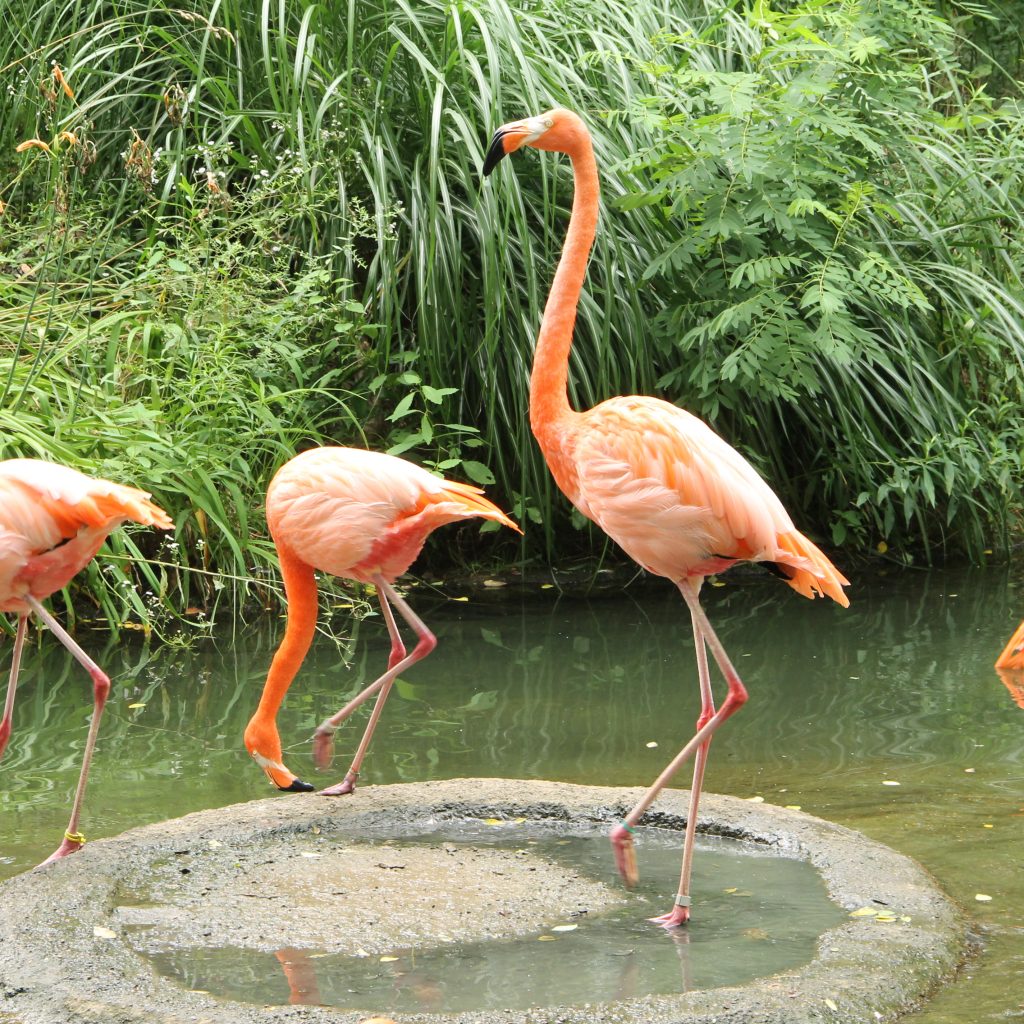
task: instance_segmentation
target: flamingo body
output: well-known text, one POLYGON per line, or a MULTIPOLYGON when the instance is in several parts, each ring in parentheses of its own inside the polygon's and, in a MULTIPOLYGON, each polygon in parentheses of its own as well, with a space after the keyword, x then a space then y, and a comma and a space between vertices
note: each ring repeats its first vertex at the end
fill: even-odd
POLYGON ((1024 669, 1024 621, 1022 621, 1010 638, 995 664, 996 669, 1024 669))
POLYGON ((542 318, 530 380, 530 418, 532 430, 559 487, 583 514, 595 522, 643 567, 676 583, 690 610, 698 667, 702 706, 695 733, 611 835, 617 865, 629 885, 636 881, 632 829, 685 760, 695 760, 679 890, 672 911, 654 920, 668 928, 684 924, 690 917, 689 881, 697 811, 710 740, 718 727, 747 701, 747 692, 701 607, 698 594, 703 579, 742 560, 769 563, 799 594, 828 596, 845 607, 849 602, 842 588, 848 582, 821 551, 796 528, 776 495, 747 460, 698 418, 667 402, 643 396, 614 397, 583 413, 570 408, 567 391, 568 365, 576 313, 598 220, 599 182, 590 134, 581 118, 569 110, 557 109, 499 127, 493 138, 482 169, 486 176, 506 156, 525 146, 568 154, 573 164, 574 197, 567 235, 542 318), (707 650, 712 653, 728 684, 728 696, 716 711, 708 673, 707 650))
POLYGON ((322 791, 329 796, 351 792, 383 704, 397 675, 432 650, 436 639, 389 585, 412 564, 432 530, 447 523, 478 516, 518 529, 511 519, 472 485, 444 480, 400 458, 361 449, 328 446, 299 454, 279 469, 267 490, 267 521, 279 555, 288 604, 288 620, 284 637, 273 659, 258 708, 247 726, 244 744, 273 784, 285 791, 312 790, 284 766, 275 715, 312 642, 318 610, 314 570, 375 585, 392 642, 388 671, 317 729, 313 748, 319 765, 326 766, 331 756, 331 738, 338 725, 360 704, 379 690, 380 695, 350 770, 342 783, 322 791), (418 636, 417 648, 406 658, 390 606, 395 605, 418 636))
POLYGON ((128 520, 163 529, 173 528, 172 520, 143 491, 84 474, 63 465, 31 459, 13 459, 0 462, 0 612, 13 612, 19 616, 6 701, 0 725, 0 756, 5 748, 11 732, 13 707, 28 614, 35 613, 88 671, 94 683, 94 710, 70 820, 64 841, 49 860, 58 859, 79 849, 84 840, 76 830, 100 717, 109 691, 109 679, 39 603, 64 586, 93 559, 104 540, 116 527, 128 520))
POLYGON ((798 532, 779 499, 744 457, 695 416, 663 400, 641 396, 615 397, 569 419, 564 442, 548 460, 557 482, 576 507, 598 525, 647 571, 677 581, 720 573, 738 561, 771 562, 783 572, 791 586, 803 595, 826 594, 846 606, 841 577, 815 545, 798 532))
POLYGON ((306 451, 286 463, 273 478, 267 494, 267 520, 273 538, 314 569, 368 584, 379 574, 390 583, 406 571, 418 555, 428 535, 437 527, 464 518, 480 516, 513 525, 506 515, 481 496, 479 487, 443 480, 403 459, 367 450, 327 447, 306 451))

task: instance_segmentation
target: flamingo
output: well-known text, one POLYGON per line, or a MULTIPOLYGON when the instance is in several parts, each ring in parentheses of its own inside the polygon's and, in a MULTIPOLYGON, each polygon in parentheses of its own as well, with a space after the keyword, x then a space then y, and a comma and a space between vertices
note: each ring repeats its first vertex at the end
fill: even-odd
POLYGON ((374 585, 392 643, 387 670, 334 715, 321 723, 314 733, 314 758, 321 769, 331 762, 333 733, 355 708, 379 691, 378 697, 351 766, 341 783, 321 790, 322 795, 335 796, 353 792, 370 740, 395 678, 435 648, 437 640, 391 584, 409 568, 432 530, 447 523, 479 516, 519 530, 515 523, 475 486, 444 480, 413 464, 393 456, 355 448, 325 447, 305 451, 284 464, 272 479, 267 496, 267 520, 279 557, 287 602, 286 632, 272 661, 258 706, 243 735, 246 748, 274 785, 286 792, 310 791, 314 788, 284 767, 276 714, 312 643, 319 605, 315 570, 374 585), (392 605, 416 634, 417 644, 408 656, 397 628, 392 605))
POLYGON ((0 460, 0 612, 13 612, 18 616, 9 681, 0 729, 0 757, 11 735, 13 708, 28 618, 33 612, 86 670, 93 682, 94 706, 69 822, 60 846, 42 864, 58 860, 79 850, 86 840, 77 827, 103 708, 110 690, 110 679, 40 603, 65 585, 92 560, 108 534, 127 520, 164 529, 173 529, 173 522, 163 510, 149 500, 149 494, 54 463, 31 459, 0 460))
POLYGON ((1024 669, 1024 621, 1022 621, 1013 634, 995 664, 996 669, 1002 670, 1011 669, 1024 669))
POLYGON ((569 155, 574 173, 574 198, 566 239, 548 297, 536 346, 530 383, 530 418, 532 430, 558 486, 582 514, 596 523, 646 570, 675 582, 691 615, 702 705, 695 733, 610 835, 617 867, 629 887, 638 881, 632 831, 649 806, 685 761, 695 755, 679 888, 671 911, 652 920, 669 929, 690 919, 690 874, 698 807, 710 740, 720 725, 745 703, 748 693, 700 605, 699 592, 704 579, 742 561, 763 562, 803 596, 827 595, 846 608, 845 579, 811 541, 798 532, 778 498, 745 458, 697 417, 665 401, 643 396, 614 397, 582 413, 571 409, 567 394, 568 361, 577 307, 598 219, 599 190, 597 166, 588 129, 580 117, 567 109, 557 109, 504 125, 496 130, 485 158, 482 174, 489 175, 504 157, 525 146, 569 155), (709 681, 707 650, 712 654, 728 685, 728 695, 716 712, 709 681))

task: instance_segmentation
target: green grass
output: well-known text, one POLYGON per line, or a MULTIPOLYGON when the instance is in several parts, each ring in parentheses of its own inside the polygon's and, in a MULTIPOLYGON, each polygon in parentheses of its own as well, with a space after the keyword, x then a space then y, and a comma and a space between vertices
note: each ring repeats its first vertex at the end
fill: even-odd
MULTIPOLYGON (((861 550, 882 540, 905 556, 1006 549, 1020 508, 1020 127, 1011 32, 959 38, 915 4, 829 0, 812 13, 790 3, 748 14, 739 3, 475 2, 224 3, 158 10, 140 0, 111 4, 12 2, 0 51, 0 227, 0 456, 39 453, 150 488, 179 521, 176 550, 163 549, 146 587, 174 606, 265 603, 273 565, 261 515, 262 492, 276 464, 312 443, 369 444, 482 485, 529 526, 522 550, 502 534, 481 537, 464 557, 559 561, 604 548, 601 536, 575 526, 529 434, 526 401, 533 342, 567 220, 572 180, 566 160, 534 153, 482 183, 478 168, 497 124, 559 104, 579 110, 592 126, 605 189, 602 221, 579 317, 570 383, 580 407, 623 392, 659 394, 704 415, 760 465, 806 531, 861 550), (794 177, 731 148, 757 136, 770 147, 791 112, 834 159, 811 167, 794 185, 809 203, 788 234, 768 234, 748 213, 760 194, 794 177), (786 41, 805 28, 822 41, 834 71, 876 88, 870 103, 839 90, 817 110, 781 93, 799 67, 825 52, 786 41), (853 269, 853 284, 819 289, 851 296, 831 352, 820 345, 821 311, 798 304, 821 267, 853 269), (792 304, 792 338, 758 350, 735 306, 776 295, 792 304), (706 205, 724 185, 744 228, 727 241, 710 231, 706 205), (866 159, 861 136, 896 122, 894 158, 866 159), (986 39, 998 50, 1000 108, 980 93, 986 39), (712 75, 741 76, 754 91, 738 107, 710 84, 712 75), (758 25, 774 18, 784 40, 770 46, 758 25), (30 138, 50 146, 15 151, 30 138), (53 76, 58 63, 73 95, 53 76)), ((146 607, 92 573, 86 591, 110 618, 146 607)), ((158 540, 138 532, 128 542, 153 559, 158 540)))

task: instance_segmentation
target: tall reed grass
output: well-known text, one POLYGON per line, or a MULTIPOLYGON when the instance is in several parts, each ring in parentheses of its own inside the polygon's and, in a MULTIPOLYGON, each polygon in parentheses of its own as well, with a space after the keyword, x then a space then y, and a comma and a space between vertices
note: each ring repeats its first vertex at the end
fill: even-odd
MULTIPOLYGON (((976 488, 958 505, 905 507, 921 459, 956 433, 1011 431, 1017 297, 1012 245, 991 246, 1014 231, 1021 200, 1009 168, 1021 121, 1016 113, 973 131, 940 122, 960 115, 973 130, 979 109, 950 45, 918 45, 907 65, 917 77, 900 114, 918 114, 902 137, 917 145, 885 187, 901 214, 876 225, 879 252, 895 266, 923 236, 909 281, 932 275, 949 298, 931 313, 866 309, 867 329, 888 358, 819 379, 814 401, 773 388, 770 366, 742 378, 750 408, 726 396, 729 379, 708 369, 744 342, 726 330, 712 345, 679 344, 651 325, 676 317, 680 335, 708 329, 687 296, 709 271, 666 260, 695 230, 678 215, 655 166, 694 141, 656 114, 682 64, 784 80, 789 55, 768 63, 757 7, 697 0, 509 4, 508 0, 352 0, 338 4, 227 0, 160 9, 142 1, 10 3, 0 55, 0 455, 38 452, 150 486, 183 524, 158 586, 204 608, 225 594, 238 605, 271 556, 259 512, 262 490, 275 465, 309 443, 367 443, 484 484, 530 525, 522 555, 551 560, 594 550, 600 539, 574 529, 527 430, 526 385, 534 338, 568 214, 572 180, 566 162, 547 157, 517 163, 515 189, 479 180, 483 149, 495 124, 554 105, 572 106, 589 119, 603 170, 605 207, 578 324, 570 386, 580 406, 623 392, 657 393, 702 411, 764 466, 806 527, 863 546, 880 539, 907 552, 942 539, 974 555, 1008 538, 1021 471, 1011 452, 993 471, 984 446, 970 449, 979 482, 995 471, 1002 500, 976 488), (927 396, 921 423, 891 410, 927 396), (1001 307, 991 307, 992 267, 1000 262, 1001 307), (847 437, 851 451, 827 455, 835 436, 847 437), (960 334, 971 316, 985 329, 960 334)), ((830 0, 805 18, 851 17, 870 38, 875 6, 830 0)), ((703 115, 742 132, 745 115, 724 105, 703 115)), ((512 542, 494 537, 478 550, 513 557, 512 542)), ((890 5, 916 17, 915 2, 890 5)), ((879 207, 856 218, 862 231, 879 207)))

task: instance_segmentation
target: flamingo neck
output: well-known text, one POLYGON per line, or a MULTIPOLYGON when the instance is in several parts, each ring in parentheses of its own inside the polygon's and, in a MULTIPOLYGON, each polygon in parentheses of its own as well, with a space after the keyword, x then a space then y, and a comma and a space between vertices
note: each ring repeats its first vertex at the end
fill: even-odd
POLYGON ((530 385, 530 426, 545 454, 555 445, 560 426, 573 415, 567 395, 568 364, 578 303, 596 230, 599 205, 599 186, 596 162, 589 134, 582 127, 571 136, 571 144, 563 150, 571 157, 574 175, 574 198, 565 242, 545 308, 536 346, 530 385))
POLYGON ((287 601, 287 619, 285 633, 272 661, 262 695, 254 718, 274 719, 288 689, 297 674, 313 640, 318 614, 318 596, 313 568, 279 545, 278 550, 287 601))

